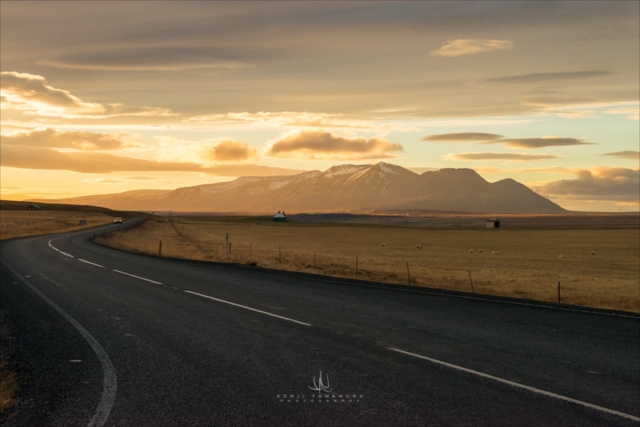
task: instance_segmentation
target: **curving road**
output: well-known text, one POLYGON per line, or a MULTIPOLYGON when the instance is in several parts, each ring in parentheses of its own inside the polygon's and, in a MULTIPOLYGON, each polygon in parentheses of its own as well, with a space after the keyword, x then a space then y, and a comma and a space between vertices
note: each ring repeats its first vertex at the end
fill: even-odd
POLYGON ((4 422, 6 426, 47 425, 59 426, 292 425, 568 425, 640 425, 640 317, 578 310, 371 286, 348 281, 235 266, 162 259, 125 253, 90 243, 93 231, 60 236, 44 236, 1 242, 0 306, 10 333, 15 337, 14 350, 23 384, 22 402, 4 422))

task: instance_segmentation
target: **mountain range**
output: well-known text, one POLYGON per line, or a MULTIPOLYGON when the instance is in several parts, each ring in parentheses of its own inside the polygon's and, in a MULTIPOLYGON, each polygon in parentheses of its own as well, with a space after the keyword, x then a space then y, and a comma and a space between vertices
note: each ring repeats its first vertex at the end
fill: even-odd
POLYGON ((381 162, 374 165, 339 165, 324 171, 310 171, 288 176, 243 177, 227 182, 186 187, 173 190, 137 190, 114 194, 88 196, 55 200, 61 203, 86 204, 121 210, 208 212, 273 213, 284 210, 289 213, 388 210, 420 210, 507 213, 561 213, 566 212, 562 207, 541 196, 517 181, 510 179, 489 183, 472 169, 444 169, 418 174, 396 165, 381 162))

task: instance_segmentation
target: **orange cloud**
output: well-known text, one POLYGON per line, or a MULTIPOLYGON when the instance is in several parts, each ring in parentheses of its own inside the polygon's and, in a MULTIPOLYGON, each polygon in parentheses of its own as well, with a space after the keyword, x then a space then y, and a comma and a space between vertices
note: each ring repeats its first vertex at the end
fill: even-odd
POLYGON ((105 134, 83 131, 63 131, 46 128, 0 135, 2 144, 9 145, 16 145, 36 147, 67 148, 71 148, 81 150, 110 150, 134 146, 137 145, 126 140, 129 135, 125 133, 109 134, 105 134))
POLYGON ((399 144, 390 142, 383 138, 346 137, 333 135, 328 132, 320 130, 302 131, 289 133, 270 143, 266 153, 268 156, 290 158, 338 160, 357 160, 390 158, 397 157, 391 152, 402 151, 403 147, 399 144))
POLYGON ((228 139, 217 143, 206 152, 206 158, 210 160, 221 162, 232 162, 245 161, 259 156, 257 150, 245 143, 244 143, 228 139))
POLYGON ((142 107, 126 106, 120 103, 102 104, 85 102, 68 91, 50 86, 42 76, 25 73, 9 72, 1 72, 0 77, 0 92, 2 99, 2 109, 15 109, 30 114, 52 117, 77 118, 91 118, 98 119, 121 116, 169 116, 173 115, 170 109, 151 107, 142 107))
POLYGON ((430 52, 431 56, 455 57, 465 55, 508 49, 512 48, 514 44, 511 40, 489 40, 467 39, 457 39, 446 42, 443 46, 436 50, 430 52))

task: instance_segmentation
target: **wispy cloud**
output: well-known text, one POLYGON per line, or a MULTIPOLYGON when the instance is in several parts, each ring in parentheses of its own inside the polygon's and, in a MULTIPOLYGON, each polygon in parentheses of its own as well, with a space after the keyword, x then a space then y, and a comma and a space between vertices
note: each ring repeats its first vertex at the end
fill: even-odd
POLYGON ((585 142, 579 139, 553 136, 546 136, 541 138, 530 138, 504 139, 497 142, 502 142, 506 147, 513 148, 532 149, 556 146, 568 146, 591 145, 595 143, 585 142))
POLYGON ((341 160, 358 160, 392 158, 397 157, 392 153, 402 151, 403 147, 399 144, 390 142, 383 138, 373 138, 337 136, 323 130, 315 130, 311 131, 298 131, 288 133, 270 142, 265 155, 276 157, 312 159, 341 160))
MULTIPOLYGON (((197 69, 224 69, 249 68, 254 66, 244 60, 249 54, 241 54, 241 48, 234 49, 210 46, 136 46, 94 50, 64 55, 56 59, 40 60, 38 64, 52 67, 87 70, 122 71, 181 71, 197 69)), ((254 52, 254 56, 258 53, 254 52)))
POLYGON ((68 91, 50 86, 42 76, 27 73, 7 72, 2 72, 0 76, 0 91, 2 99, 2 109, 14 109, 22 111, 28 114, 51 117, 76 118, 90 118, 99 119, 122 116, 169 116, 174 115, 170 109, 154 107, 142 107, 128 106, 118 103, 105 104, 86 102, 68 91))
POLYGON ((457 142, 481 141, 496 140, 503 138, 501 135, 487 133, 467 132, 465 133, 453 133, 430 135, 421 139, 424 141, 457 142))
POLYGON ((512 48, 514 44, 513 41, 507 40, 490 40, 468 39, 455 39, 447 42, 438 49, 430 52, 430 55, 434 56, 455 57, 460 56, 494 51, 508 49, 512 48))
POLYGON ((453 133, 432 135, 422 138, 423 141, 454 142, 476 142, 482 144, 503 144, 508 148, 532 149, 555 146, 566 146, 589 145, 593 144, 579 139, 567 137, 547 136, 539 138, 506 138, 500 135, 487 133, 476 133, 470 132, 468 133, 453 133))
POLYGON ((561 197, 569 199, 586 200, 600 200, 633 202, 637 203, 640 196, 639 190, 640 186, 640 171, 631 169, 606 167, 600 167, 590 170, 585 169, 576 171, 577 178, 569 180, 558 180, 545 183, 528 185, 536 192, 554 197, 561 197))
POLYGON ((221 114, 213 114, 194 116, 183 121, 189 123, 210 123, 218 125, 237 125, 278 129, 293 127, 305 127, 337 129, 338 128, 379 131, 383 132, 396 131, 403 131, 408 132, 421 130, 417 128, 405 126, 394 123, 388 123, 377 120, 366 120, 348 117, 343 114, 287 111, 280 112, 233 112, 221 114))
POLYGON ((620 151, 602 154, 604 156, 608 156, 620 158, 624 159, 639 160, 640 160, 640 151, 626 150, 628 151, 620 151))
POLYGON ((0 137, 2 144, 7 145, 16 145, 38 147, 63 148, 68 148, 80 150, 112 150, 130 147, 134 147, 139 145, 126 133, 107 134, 97 133, 86 131, 64 131, 48 128, 8 133, 3 133, 0 137))
POLYGON ((594 70, 583 70, 585 71, 562 72, 540 73, 523 74, 489 79, 484 80, 485 83, 507 83, 511 84, 524 83, 543 83, 557 81, 571 81, 589 79, 612 75, 616 74, 608 71, 594 70))
POLYGON ((633 120, 640 121, 640 106, 634 106, 632 107, 613 108, 605 111, 606 114, 625 115, 628 119, 633 120))
POLYGON ((464 153, 451 153, 445 156, 445 159, 452 160, 469 160, 473 161, 486 160, 500 160, 518 162, 528 162, 546 160, 557 159, 562 157, 556 155, 542 154, 514 153, 476 152, 468 152, 464 153))

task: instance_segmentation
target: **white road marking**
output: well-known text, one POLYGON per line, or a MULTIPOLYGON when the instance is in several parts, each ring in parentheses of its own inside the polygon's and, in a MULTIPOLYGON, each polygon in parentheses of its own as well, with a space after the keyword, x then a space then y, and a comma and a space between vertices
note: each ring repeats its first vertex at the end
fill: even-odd
POLYGON ((252 311, 267 315, 299 324, 307 326, 313 326, 310 324, 306 323, 296 320, 282 316, 260 310, 228 301, 216 298, 206 295, 191 291, 185 289, 185 292, 205 298, 206 298, 227 304, 246 309, 252 311))
POLYGON ((55 239, 51 239, 48 243, 49 246, 54 250, 60 253, 65 256, 72 258, 74 258, 74 256, 60 250, 55 247, 51 244, 52 240, 54 240, 55 239))
POLYGON ((105 423, 108 417, 114 402, 117 389, 117 379, 115 371, 108 355, 94 337, 79 323, 65 311, 41 292, 33 285, 20 275, 3 260, 0 260, 12 273, 53 308, 78 330, 78 331, 89 344, 100 360, 104 373, 102 397, 95 412, 87 427, 102 427, 105 423))
POLYGON ((388 349, 397 352, 424 360, 450 368, 458 370, 495 381, 500 382, 515 387, 527 390, 535 393, 562 400, 603 412, 621 417, 635 421, 640 423, 640 417, 635 416, 589 403, 550 392, 533 387, 525 385, 484 373, 442 361, 417 354, 401 350, 396 348, 388 347, 388 349))
POLYGON ((132 274, 117 270, 114 269, 113 271, 117 273, 123 274, 129 276, 142 280, 150 282, 156 284, 162 285, 164 283, 159 282, 149 279, 138 276, 132 274))
POLYGON ((104 266, 91 262, 78 258, 78 261, 95 266, 102 268, 106 268, 104 266))

